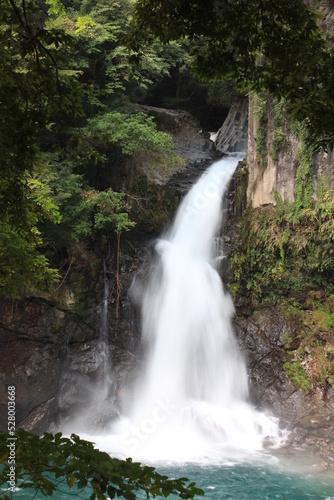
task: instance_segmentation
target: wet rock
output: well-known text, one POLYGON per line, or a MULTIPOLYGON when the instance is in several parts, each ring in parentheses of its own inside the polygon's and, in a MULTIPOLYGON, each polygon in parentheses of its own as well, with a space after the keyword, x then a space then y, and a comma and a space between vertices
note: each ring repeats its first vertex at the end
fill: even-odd
POLYGON ((14 303, 4 300, 0 301, 0 341, 1 345, 0 356, 1 371, 0 376, 1 383, 0 396, 0 425, 1 429, 6 429, 7 386, 12 385, 16 386, 16 417, 18 425, 25 425, 30 429, 44 427, 46 431, 50 422, 56 418, 57 410, 56 402, 63 376, 64 368, 68 362, 69 341, 84 340, 92 336, 92 331, 70 312, 61 310, 53 303, 41 298, 28 298, 14 303))
MULTIPOLYGON (((197 120, 187 111, 162 108, 144 105, 137 105, 138 108, 147 114, 155 117, 155 120, 159 129, 167 132, 172 136, 176 154, 181 158, 181 162, 171 169, 167 170, 158 166, 153 169, 146 165, 142 165, 142 170, 147 176, 149 180, 159 185, 166 185, 177 172, 183 173, 182 178, 191 175, 191 171, 197 168, 201 169, 201 165, 207 165, 215 156, 215 150, 214 143, 209 139, 209 135, 202 130, 197 120)), ((184 190, 190 189, 185 187, 184 190)))
POLYGON ((40 405, 31 412, 28 417, 20 422, 20 427, 38 434, 43 434, 47 429, 52 432, 56 431, 56 426, 50 426, 50 422, 54 422, 57 420, 58 412, 58 406, 55 396, 40 405))
POLYGON ((252 401, 261 408, 268 409, 280 418, 282 427, 287 427, 290 432, 285 449, 296 450, 303 449, 308 453, 323 457, 327 463, 333 454, 334 432, 334 393, 331 388, 325 399, 324 394, 318 387, 307 393, 292 383, 284 369, 284 363, 289 359, 285 346, 285 336, 292 337, 295 325, 291 323, 274 307, 266 307, 249 316, 247 311, 245 317, 242 312, 247 303, 246 299, 238 309, 239 315, 235 321, 235 330, 236 336, 247 363, 252 401))

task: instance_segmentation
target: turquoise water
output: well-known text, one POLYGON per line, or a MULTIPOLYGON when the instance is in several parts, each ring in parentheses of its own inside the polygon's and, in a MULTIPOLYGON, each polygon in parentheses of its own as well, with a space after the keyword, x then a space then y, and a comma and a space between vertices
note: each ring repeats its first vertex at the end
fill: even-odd
MULTIPOLYGON (((204 490, 205 494, 204 498, 222 500, 262 500, 267 499, 272 500, 276 499, 287 500, 334 500, 334 478, 318 477, 307 473, 299 474, 280 471, 275 466, 248 464, 213 466, 203 466, 190 464, 182 466, 161 466, 156 469, 161 473, 167 474, 170 478, 186 476, 204 490)), ((62 492, 57 492, 52 498, 56 500, 68 500, 72 498, 78 498, 75 491, 68 491, 64 484, 61 488, 62 492)), ((19 500, 33 499, 33 493, 21 490, 14 493, 13 498, 19 500)), ((80 492, 80 499, 89 499, 91 492, 92 491, 80 492)), ((145 499, 145 495, 138 494, 137 499, 145 499)), ((38 500, 45 498, 41 495, 34 497, 38 500)), ((179 498, 175 496, 168 498, 179 498)))
POLYGON ((280 472, 273 467, 261 465, 238 464, 240 465, 214 467, 206 466, 194 466, 174 468, 158 468, 170 477, 185 476, 196 482, 197 486, 203 489, 205 493, 205 498, 228 500, 257 500, 272 499, 301 500, 305 499, 324 500, 334 499, 334 479, 314 477, 308 474, 299 475, 285 472, 280 472))

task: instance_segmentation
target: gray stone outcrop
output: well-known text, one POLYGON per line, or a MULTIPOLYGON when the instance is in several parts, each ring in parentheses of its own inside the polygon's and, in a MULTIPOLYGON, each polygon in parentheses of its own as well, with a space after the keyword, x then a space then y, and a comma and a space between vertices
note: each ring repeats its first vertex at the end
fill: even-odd
POLYGON ((248 145, 248 98, 243 98, 232 104, 227 117, 224 123, 217 133, 214 142, 217 150, 223 153, 230 153, 238 151, 246 152, 248 145))

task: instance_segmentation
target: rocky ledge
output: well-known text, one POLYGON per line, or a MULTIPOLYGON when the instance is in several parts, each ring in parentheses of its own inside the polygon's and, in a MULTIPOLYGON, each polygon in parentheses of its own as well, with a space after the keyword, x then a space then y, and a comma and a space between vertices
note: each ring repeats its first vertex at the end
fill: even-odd
POLYGON ((248 315, 248 310, 243 314, 245 304, 237 304, 237 315, 235 321, 235 331, 239 344, 247 362, 251 395, 254 404, 280 418, 282 428, 286 428, 289 432, 288 439, 281 453, 306 453, 310 459, 314 456, 314 462, 321 465, 322 470, 330 469, 334 471, 334 390, 329 385, 324 389, 317 387, 312 391, 306 392, 295 385, 289 378, 284 368, 284 364, 288 359, 286 347, 287 338, 293 335, 293 326, 276 307, 266 307, 248 315))

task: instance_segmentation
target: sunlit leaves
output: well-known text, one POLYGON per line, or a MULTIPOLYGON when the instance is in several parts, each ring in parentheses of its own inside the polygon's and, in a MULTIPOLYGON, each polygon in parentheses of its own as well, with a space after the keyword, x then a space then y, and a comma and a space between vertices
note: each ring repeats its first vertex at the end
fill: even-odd
POLYGON ((75 24, 75 34, 78 34, 84 30, 94 27, 96 23, 95 22, 89 15, 85 15, 83 16, 79 16, 75 24))
POLYGON ((0 224, 0 296, 17 295, 22 291, 29 292, 35 289, 46 291, 58 280, 57 270, 49 268, 49 263, 47 259, 41 252, 42 239, 38 224, 41 220, 47 220, 54 224, 59 224, 61 218, 58 207, 53 201, 51 190, 41 179, 37 174, 32 176, 26 173, 25 179, 15 185, 4 179, 2 185, 2 193, 8 191, 13 195, 13 205, 15 201, 15 196, 17 196, 16 202, 21 204, 3 212, 0 224))
POLYGON ((58 15, 65 14, 65 10, 64 6, 60 0, 46 0, 46 4, 49 5, 48 14, 50 15, 54 15, 52 14, 58 15))
POLYGON ((176 160, 176 156, 174 150, 174 145, 171 136, 157 130, 153 117, 149 117, 143 113, 126 114, 117 112, 112 112, 99 115, 89 120, 85 132, 91 137, 98 139, 102 142, 119 144, 122 150, 125 155, 132 155, 136 152, 141 151, 146 151, 148 159, 152 158, 154 160, 155 155, 162 153, 171 161, 176 160))
POLYGON ((0 207, 2 228, 1 253, 1 294, 16 295, 21 291, 46 290, 56 276, 55 270, 48 270, 48 260, 41 252, 53 259, 70 252, 81 239, 83 244, 90 244, 93 239, 132 228, 127 211, 115 209, 114 215, 106 214, 99 203, 89 207, 82 195, 87 192, 115 192, 108 183, 116 178, 112 174, 99 185, 95 185, 98 169, 108 160, 108 168, 114 166, 113 158, 108 157, 112 148, 117 151, 117 166, 123 162, 170 165, 177 161, 171 138, 157 130, 153 120, 131 108, 131 100, 136 100, 134 89, 145 89, 168 73, 170 68, 184 62, 184 50, 175 42, 165 49, 160 42, 145 48, 141 65, 133 68, 129 62, 134 53, 128 50, 124 40, 132 21, 132 0, 112 1, 108 0, 75 2, 70 5, 60 0, 32 0, 28 2, 0 0, 0 167, 2 178, 0 189, 0 207))
POLYGON ((110 189, 106 191, 98 192, 94 191, 86 192, 84 196, 85 202, 89 210, 93 213, 94 221, 94 230, 106 233, 113 231, 120 233, 123 231, 127 231, 136 224, 130 220, 128 213, 126 210, 126 197, 125 193, 119 193, 110 189))
POLYGON ((41 242, 40 234, 36 226, 21 230, 11 225, 7 218, 0 221, 0 297, 6 297, 9 295, 16 296, 23 291, 27 293, 38 289, 42 291, 48 291, 53 284, 57 282, 59 277, 57 271, 49 267, 49 263, 46 257, 38 251, 38 246, 41 242))

